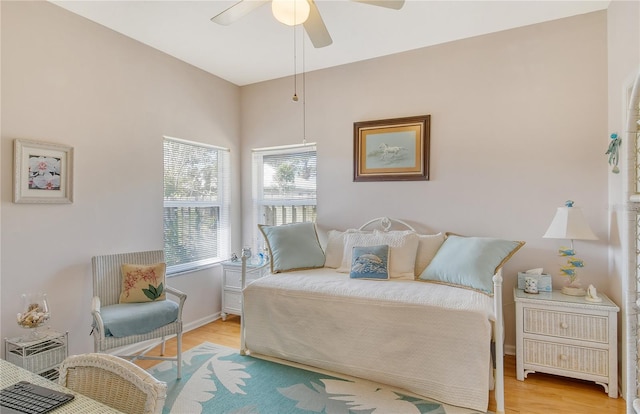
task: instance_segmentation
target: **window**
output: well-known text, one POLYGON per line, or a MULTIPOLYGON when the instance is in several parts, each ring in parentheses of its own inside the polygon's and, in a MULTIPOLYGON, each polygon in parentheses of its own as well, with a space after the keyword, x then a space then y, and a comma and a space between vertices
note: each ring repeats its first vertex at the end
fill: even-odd
MULTIPOLYGON (((316 222, 316 173, 317 161, 315 144, 302 145, 266 148, 253 150, 253 194, 255 219, 258 224, 276 225, 305 222, 316 222)), ((255 232, 259 247, 262 243, 262 236, 255 232)))
POLYGON ((178 273, 203 267, 224 259, 229 255, 230 247, 229 210, 230 164, 229 150, 208 145, 172 138, 164 137, 164 249, 168 273, 178 273))

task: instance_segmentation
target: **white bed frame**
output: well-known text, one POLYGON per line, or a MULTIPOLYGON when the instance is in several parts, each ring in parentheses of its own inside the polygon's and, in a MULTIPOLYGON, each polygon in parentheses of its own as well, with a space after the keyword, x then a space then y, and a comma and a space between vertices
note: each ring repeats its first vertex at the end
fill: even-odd
MULTIPOLYGON (((494 311, 496 320, 494 326, 494 338, 495 350, 494 393, 496 404, 496 414, 504 414, 504 326, 502 296, 502 285, 503 281, 501 269, 493 277, 494 292, 493 299, 494 311)), ((412 231, 416 231, 412 226, 402 220, 385 217, 381 217, 371 220, 362 225, 359 229, 363 230, 372 225, 376 224, 385 231, 389 231, 395 223, 412 231)), ((241 341, 240 352, 243 356, 249 353, 245 345, 244 306, 244 299, 243 297, 241 313, 241 341)), ((242 265, 241 270, 242 273, 241 280, 243 291, 246 285, 247 256, 243 254, 241 258, 242 265)))

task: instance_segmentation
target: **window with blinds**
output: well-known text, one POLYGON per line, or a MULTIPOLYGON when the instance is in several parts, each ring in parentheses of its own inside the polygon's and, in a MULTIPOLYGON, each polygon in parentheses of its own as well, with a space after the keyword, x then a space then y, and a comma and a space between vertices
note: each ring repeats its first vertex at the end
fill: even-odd
POLYGON ((230 158, 228 149, 173 138, 165 137, 164 142, 164 247, 167 273, 178 273, 196 269, 216 262, 228 257, 230 249, 230 223, 229 219, 230 183, 230 158))
MULTIPOLYGON (((257 224, 276 225, 305 222, 316 222, 316 184, 317 160, 315 143, 305 145, 276 147, 253 150, 252 172, 254 215, 257 224)), ((256 237, 259 245, 261 237, 256 237)))

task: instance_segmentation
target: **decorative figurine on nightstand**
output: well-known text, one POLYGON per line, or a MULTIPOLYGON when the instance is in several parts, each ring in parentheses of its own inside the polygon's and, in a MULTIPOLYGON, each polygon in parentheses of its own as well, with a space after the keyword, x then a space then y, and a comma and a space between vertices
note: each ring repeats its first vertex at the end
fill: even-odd
POLYGON ((621 140, 616 133, 612 133, 610 137, 611 139, 607 152, 605 154, 610 156, 608 161, 609 165, 613 165, 612 173, 617 174, 619 173, 618 163, 619 159, 619 148, 621 144, 621 140))
POLYGON ((237 255, 236 253, 232 253, 231 255, 231 259, 229 259, 233 262, 237 262, 239 260, 237 255))
POLYGON ((591 284, 588 287, 586 297, 585 295, 585 300, 589 301, 590 302, 602 302, 601 298, 597 296, 597 292, 595 287, 591 284))

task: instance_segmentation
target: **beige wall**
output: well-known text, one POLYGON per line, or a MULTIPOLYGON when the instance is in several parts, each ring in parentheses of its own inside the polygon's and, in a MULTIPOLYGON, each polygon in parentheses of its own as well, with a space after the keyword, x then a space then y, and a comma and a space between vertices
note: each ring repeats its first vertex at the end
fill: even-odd
MULTIPOLYGON (((36 290, 48 292, 52 311, 51 326, 69 332, 71 353, 92 351, 90 332, 91 273, 90 260, 93 255, 163 248, 162 206, 163 134, 232 148, 233 171, 239 172, 238 142, 239 138, 239 91, 238 87, 49 3, 43 2, 2 2, 2 84, 1 177, 2 187, 1 338, 22 334, 14 320, 20 305, 19 293, 36 290), (75 199, 73 204, 61 205, 12 204, 12 146, 14 138, 57 142, 73 146, 75 151, 75 199)), ((184 317, 187 322, 211 319, 220 309, 220 269, 213 269, 172 278, 167 283, 185 291, 189 294, 184 317)), ((239 204, 239 182, 235 180, 233 190, 234 203, 239 204)), ((240 219, 239 214, 234 214, 232 219, 237 228, 240 219)))
MULTIPOLYGON (((576 243, 576 249, 588 265, 581 274, 584 281, 609 294, 607 275, 607 160, 606 156, 607 112, 607 51, 606 12, 599 12, 459 41, 382 58, 309 73, 306 77, 307 103, 307 140, 318 144, 318 222, 325 227, 344 228, 357 226, 371 218, 386 215, 408 220, 424 231, 449 231, 469 235, 525 240, 528 244, 505 266, 505 306, 507 345, 515 345, 513 288, 517 271, 541 266, 553 274, 556 287, 564 281, 558 274, 557 248, 566 242, 542 238, 556 210, 567 199, 576 200, 600 240, 576 243), (389 118, 431 113, 431 181, 423 182, 353 183, 353 122, 389 118)), ((301 143, 301 105, 292 102, 292 80, 288 78, 242 87, 243 208, 245 220, 251 219, 250 148, 301 143)), ((253 228, 244 226, 244 240, 251 240, 253 228)))
MULTIPOLYGON (((557 207, 570 197, 582 208, 600 241, 575 243, 587 265, 582 279, 611 294, 607 277, 608 210, 606 149, 607 141, 607 13, 602 12, 521 28, 307 74, 307 140, 318 142, 319 166, 318 184, 319 220, 324 227, 347 228, 384 214, 408 220, 424 232, 451 231, 464 234, 519 239, 528 243, 505 268, 505 313, 507 317, 507 344, 514 344, 512 288, 517 270, 541 266, 554 274, 554 284, 561 285, 555 253, 561 241, 541 239, 557 207), (431 181, 425 182, 352 183, 352 122, 431 113, 431 181)), ((239 205, 242 184, 242 218, 251 219, 250 148, 302 142, 301 105, 291 102, 292 84, 290 77, 239 88, 45 2, 2 2, 2 131, 1 140, 2 299, 1 336, 19 333, 13 315, 19 305, 18 294, 37 286, 51 295, 53 312, 52 325, 70 331, 72 353, 90 350, 88 309, 91 295, 90 257, 96 254, 162 247, 161 186, 163 134, 231 147, 234 170, 243 181, 234 183, 234 205, 239 205), (27 138, 71 144, 76 151, 74 204, 49 206, 11 203, 12 139, 27 138)), ((193 324, 219 312, 219 269, 171 279, 170 283, 189 292, 186 319, 193 324)), ((234 216, 234 247, 253 238, 254 226, 245 224, 241 237, 239 213, 234 216)))

